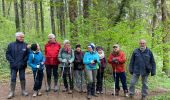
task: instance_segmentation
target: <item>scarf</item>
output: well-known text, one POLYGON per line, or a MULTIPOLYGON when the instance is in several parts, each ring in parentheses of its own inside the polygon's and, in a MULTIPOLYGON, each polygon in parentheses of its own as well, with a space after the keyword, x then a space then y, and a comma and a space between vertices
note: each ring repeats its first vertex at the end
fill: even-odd
POLYGON ((69 47, 64 46, 64 51, 65 51, 69 54, 71 54, 71 48, 69 47))
POLYGON ((105 55, 103 50, 101 54, 98 53, 100 59, 102 59, 106 56, 105 55))

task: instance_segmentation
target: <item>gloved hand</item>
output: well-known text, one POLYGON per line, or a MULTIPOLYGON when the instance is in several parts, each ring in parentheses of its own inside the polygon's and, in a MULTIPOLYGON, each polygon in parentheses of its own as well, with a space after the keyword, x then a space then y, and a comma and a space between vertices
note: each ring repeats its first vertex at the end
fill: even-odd
POLYGON ((41 65, 44 65, 44 62, 41 62, 41 65))
POLYGON ((95 63, 93 59, 91 62, 91 64, 94 64, 95 63))
POLYGON ((94 63, 97 63, 97 60, 94 60, 94 63))
POLYGON ((63 59, 62 62, 65 63, 68 61, 65 59, 63 59))
POLYGON ((116 62, 117 60, 118 59, 114 58, 113 57, 112 62, 116 62))
POLYGON ((36 67, 38 70, 40 67, 39 63, 36 67))

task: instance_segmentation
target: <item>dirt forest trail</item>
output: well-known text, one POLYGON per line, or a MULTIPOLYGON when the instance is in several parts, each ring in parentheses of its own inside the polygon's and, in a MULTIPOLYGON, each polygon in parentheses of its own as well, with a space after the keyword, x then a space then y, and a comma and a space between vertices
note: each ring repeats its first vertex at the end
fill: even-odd
MULTIPOLYGON (((46 93, 45 90, 45 85, 43 81, 42 91, 43 95, 41 96, 36 97, 32 97, 33 91, 32 92, 33 83, 33 79, 32 74, 26 74, 27 83, 26 88, 29 93, 29 97, 28 95, 27 97, 21 96, 20 91, 21 93, 20 88, 20 84, 18 81, 17 84, 15 92, 15 97, 11 100, 86 100, 86 93, 79 93, 76 91, 73 92, 73 96, 72 94, 70 94, 63 92, 59 92, 59 95, 58 92, 54 93, 52 89, 49 93, 46 93)), ((127 98, 126 99, 123 95, 123 92, 121 92, 119 96, 115 96, 115 97, 111 95, 112 91, 111 89, 107 89, 106 94, 105 93, 101 95, 98 95, 98 97, 92 97, 92 99, 90 100, 131 100, 127 98)), ((9 88, 9 82, 4 83, 0 84, 0 100, 7 100, 6 98, 8 94, 9 88)), ((151 97, 163 94, 170 93, 170 91, 165 89, 159 89, 155 91, 150 91, 149 93, 149 97, 151 97)), ((140 100, 140 92, 137 92, 135 96, 134 100, 140 100)), ((62 89, 63 85, 61 88, 62 89)), ((53 84, 52 85, 53 87, 53 84)))

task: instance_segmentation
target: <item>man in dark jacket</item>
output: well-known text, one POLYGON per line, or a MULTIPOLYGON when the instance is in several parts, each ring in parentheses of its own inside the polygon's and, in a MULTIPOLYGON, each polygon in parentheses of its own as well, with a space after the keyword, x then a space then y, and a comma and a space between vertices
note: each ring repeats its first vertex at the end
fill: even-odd
POLYGON ((151 72, 151 76, 154 76, 156 73, 156 66, 154 58, 152 53, 149 48, 146 47, 146 42, 143 38, 141 41, 140 39, 139 45, 140 43, 140 48, 135 49, 132 55, 129 67, 129 71, 132 75, 131 81, 130 84, 129 93, 130 91, 130 97, 132 98, 134 95, 135 89, 135 85, 137 82, 139 78, 139 76, 141 76, 142 82, 142 98, 140 99, 145 100, 146 100, 146 97, 148 93, 147 91, 148 89, 147 82, 148 76, 151 72))
POLYGON ((26 86, 25 77, 25 70, 27 66, 28 52, 27 44, 24 41, 24 36, 23 32, 17 32, 16 35, 16 41, 9 44, 6 52, 6 59, 9 61, 10 65, 10 72, 11 70, 10 75, 11 79, 10 86, 10 91, 8 97, 8 99, 11 99, 14 95, 14 94, 16 83, 17 72, 19 71, 19 75, 21 86, 22 91, 22 95, 27 96, 28 94, 25 90, 25 84, 26 86))

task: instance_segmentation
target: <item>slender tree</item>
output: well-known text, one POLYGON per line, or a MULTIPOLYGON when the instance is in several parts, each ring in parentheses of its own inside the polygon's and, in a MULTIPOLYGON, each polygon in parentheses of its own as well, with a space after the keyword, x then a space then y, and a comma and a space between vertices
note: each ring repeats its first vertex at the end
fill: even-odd
POLYGON ((22 25, 22 31, 25 32, 25 20, 24 16, 25 18, 24 9, 25 9, 24 6, 24 0, 20 0, 21 8, 21 18, 22 22, 21 27, 22 25))
POLYGON ((16 30, 16 31, 20 31, 20 26, 19 15, 18 8, 18 4, 17 0, 14 0, 14 5, 15 17, 16 30))
POLYGON ((41 22, 41 31, 43 35, 44 33, 44 14, 43 9, 42 0, 40 2, 40 10, 41 22))
POLYGON ((35 22, 36 28, 36 32, 39 33, 39 18, 38 14, 39 16, 38 11, 38 5, 37 0, 34 1, 35 14, 35 22))
POLYGON ((6 15, 5 6, 5 2, 6 1, 2 0, 2 5, 3 17, 7 16, 6 15))
POLYGON ((54 13, 54 0, 50 0, 50 13, 51 21, 51 25, 52 33, 55 34, 55 26, 54 13))

